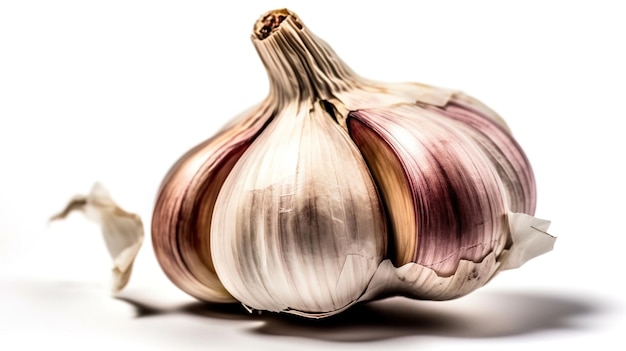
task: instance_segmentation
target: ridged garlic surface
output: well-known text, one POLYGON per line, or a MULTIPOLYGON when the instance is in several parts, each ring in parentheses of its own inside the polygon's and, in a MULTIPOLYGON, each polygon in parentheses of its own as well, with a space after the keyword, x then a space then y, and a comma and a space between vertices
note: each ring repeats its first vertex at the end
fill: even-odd
POLYGON ((549 222, 532 217, 536 204, 535 182, 529 162, 502 119, 485 105, 461 92, 414 83, 387 84, 360 78, 345 65, 327 44, 310 32, 293 12, 284 9, 267 12, 255 24, 252 40, 267 70, 270 82, 270 93, 262 103, 238 117, 215 136, 191 150, 176 163, 163 181, 153 215, 152 232, 154 247, 161 266, 172 281, 189 294, 206 301, 221 302, 239 301, 250 309, 292 313, 315 318, 336 314, 357 302, 398 295, 416 298, 443 300, 462 296, 485 284, 500 270, 515 268, 534 257, 552 249, 555 238, 546 233, 549 222))

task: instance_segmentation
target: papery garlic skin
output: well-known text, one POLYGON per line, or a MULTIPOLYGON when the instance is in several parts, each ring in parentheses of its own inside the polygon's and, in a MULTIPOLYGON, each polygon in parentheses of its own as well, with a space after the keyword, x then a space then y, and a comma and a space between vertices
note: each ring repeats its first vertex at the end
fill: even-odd
POLYGON ((316 318, 336 314, 357 302, 395 295, 441 300, 462 296, 485 284, 500 270, 513 268, 551 249, 555 239, 547 234, 547 222, 532 217, 536 204, 535 182, 529 162, 499 115, 477 100, 462 93, 416 83, 387 84, 360 78, 320 39, 310 32, 295 14, 283 8, 263 15, 255 26, 252 41, 268 73, 271 91, 260 107, 238 119, 213 138, 188 153, 178 162, 163 183, 153 218, 153 240, 159 260, 167 274, 180 288, 201 299, 220 302, 235 299, 252 309, 286 312, 316 318))
POLYGON ((51 217, 51 221, 65 219, 72 211, 82 211, 87 218, 100 226, 106 246, 113 263, 112 271, 113 275, 112 290, 116 293, 120 291, 128 284, 135 259, 143 243, 144 236, 143 223, 138 215, 124 210, 117 205, 102 184, 96 182, 88 195, 78 195, 71 200, 62 211, 51 217))

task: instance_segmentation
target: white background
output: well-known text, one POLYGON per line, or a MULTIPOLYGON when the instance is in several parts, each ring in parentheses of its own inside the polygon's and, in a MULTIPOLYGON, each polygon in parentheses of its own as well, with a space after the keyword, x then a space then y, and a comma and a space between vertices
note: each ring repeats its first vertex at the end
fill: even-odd
POLYGON ((7 350, 63 347, 70 350, 111 347, 157 350, 202 350, 227 348, 284 349, 488 350, 574 347, 623 350, 625 300, 619 286, 624 283, 625 212, 624 155, 626 12, 617 1, 384 1, 370 2, 330 1, 25 1, 0 2, 0 348, 7 350), (252 24, 264 11, 285 6, 298 13, 306 25, 328 42, 356 72, 370 78, 388 81, 415 81, 463 90, 487 103, 506 119, 533 164, 538 184, 538 217, 552 220, 551 233, 559 237, 554 250, 517 270, 503 273, 485 287, 464 298, 449 302, 421 302, 398 298, 362 306, 337 319, 313 323, 280 317, 248 315, 237 308, 205 307, 178 290, 164 276, 155 260, 149 237, 149 222, 156 191, 165 172, 184 151, 210 136, 229 119, 267 95, 267 77, 249 39, 252 24), (95 180, 105 184, 122 207, 143 216, 148 239, 138 256, 132 280, 119 300, 108 295, 109 262, 98 228, 78 214, 48 226, 47 219, 77 193, 87 193, 95 180))

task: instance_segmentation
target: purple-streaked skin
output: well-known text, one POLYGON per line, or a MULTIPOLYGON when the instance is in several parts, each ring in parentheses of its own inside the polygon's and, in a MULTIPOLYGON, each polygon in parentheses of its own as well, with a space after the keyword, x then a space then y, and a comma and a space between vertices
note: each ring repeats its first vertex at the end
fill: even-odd
POLYGON ((446 117, 463 123, 461 128, 484 150, 484 154, 488 157, 500 176, 508 194, 507 203, 509 211, 534 215, 536 204, 536 186, 532 168, 522 149, 513 137, 501 118, 488 108, 476 100, 464 94, 454 94, 448 104, 442 107, 429 106, 425 105, 424 108, 442 113, 446 117))
POLYGON ((500 177, 485 154, 464 131, 459 122, 415 105, 393 105, 383 109, 361 110, 350 113, 348 123, 350 134, 363 153, 365 159, 385 198, 388 213, 409 212, 402 216, 390 215, 395 241, 401 245, 396 245, 395 264, 400 265, 413 262, 432 269, 442 276, 449 276, 455 273, 460 260, 479 262, 489 253, 505 244, 506 237, 502 235, 506 230, 506 194, 500 177), (404 198, 401 202, 393 198, 399 192, 384 188, 399 180, 409 191, 398 196, 409 196, 409 209, 397 207, 408 203, 404 198), (390 181, 384 180, 393 162, 400 166, 403 177, 390 181), (375 152, 381 144, 390 151, 386 153, 375 152), (409 245, 404 244, 408 237, 411 241, 409 245))
POLYGON ((217 277, 211 255, 209 230, 216 198, 224 180, 236 162, 271 118, 274 112, 269 101, 245 113, 213 137, 198 145, 180 158, 165 177, 158 194, 152 218, 152 230, 153 246, 159 263, 169 279, 182 290, 199 299, 214 302, 235 302, 234 298, 225 289, 217 277))

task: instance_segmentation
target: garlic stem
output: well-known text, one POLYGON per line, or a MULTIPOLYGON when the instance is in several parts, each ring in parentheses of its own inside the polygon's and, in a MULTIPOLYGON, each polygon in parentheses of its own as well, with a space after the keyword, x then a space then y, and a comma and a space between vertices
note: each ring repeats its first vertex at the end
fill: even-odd
POLYGON ((357 78, 350 68, 342 61, 337 56, 329 46, 303 26, 295 14, 285 9, 269 11, 257 21, 252 38, 253 43, 268 73, 270 82, 270 94, 279 100, 306 99, 330 99, 337 93, 355 86, 357 78))

